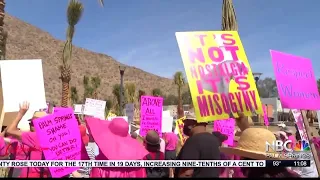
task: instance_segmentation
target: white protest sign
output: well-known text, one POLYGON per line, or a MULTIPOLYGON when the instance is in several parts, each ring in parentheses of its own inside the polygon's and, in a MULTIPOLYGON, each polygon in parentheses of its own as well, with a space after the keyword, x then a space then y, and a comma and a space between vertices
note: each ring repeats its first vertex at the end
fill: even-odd
POLYGON ((126 115, 128 118, 129 123, 128 121, 129 125, 132 121, 133 123, 134 117, 134 104, 132 103, 130 104, 126 104, 125 109, 126 109, 125 113, 126 111, 126 115))
POLYGON ((37 59, 35 60, 4 60, 0 61, 1 75, 4 106, 4 112, 14 112, 19 111, 19 104, 27 100, 30 104, 30 109, 34 109, 38 110, 47 108, 45 93, 42 64, 42 60, 37 59))
POLYGON ((115 118, 122 118, 127 122, 128 122, 129 126, 129 131, 128 132, 130 135, 131 131, 131 126, 128 121, 128 116, 127 118, 127 116, 118 116, 114 117, 108 117, 108 119, 106 120, 111 121, 115 118))
POLYGON ((83 114, 84 109, 85 105, 83 104, 74 104, 74 114, 83 114))
POLYGON ((86 98, 86 100, 83 114, 95 117, 102 119, 105 119, 105 113, 106 101, 98 100, 94 99, 86 98))
POLYGON ((170 114, 170 111, 163 111, 162 114, 162 120, 161 125, 162 123, 162 127, 161 129, 163 133, 173 132, 172 131, 173 122, 173 118, 170 114))

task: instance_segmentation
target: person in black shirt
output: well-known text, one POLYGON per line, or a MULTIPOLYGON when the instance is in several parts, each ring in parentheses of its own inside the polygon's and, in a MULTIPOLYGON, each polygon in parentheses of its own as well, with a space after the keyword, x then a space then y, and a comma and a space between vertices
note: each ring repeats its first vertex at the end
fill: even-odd
MULTIPOLYGON (((220 160, 219 141, 216 137, 206 131, 206 127, 207 123, 197 123, 194 115, 191 112, 184 121, 183 133, 189 137, 181 149, 177 157, 177 160, 220 160)), ((219 177, 219 168, 209 167, 207 168, 175 168, 174 178, 203 177, 219 177)))

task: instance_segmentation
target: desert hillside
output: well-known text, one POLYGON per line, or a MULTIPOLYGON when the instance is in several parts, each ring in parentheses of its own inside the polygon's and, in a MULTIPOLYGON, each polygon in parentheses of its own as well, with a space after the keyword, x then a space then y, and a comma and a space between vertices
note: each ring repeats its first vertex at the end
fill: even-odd
MULTIPOLYGON (((7 59, 42 59, 45 83, 47 101, 58 103, 60 104, 61 92, 61 82, 59 78, 60 74, 58 67, 61 63, 62 51, 64 42, 56 39, 46 32, 25 22, 7 14, 5 18, 6 29, 8 30, 7 53, 7 59)), ((71 86, 76 86, 81 98, 83 94, 83 76, 97 76, 101 78, 101 84, 98 97, 101 99, 107 98, 112 95, 112 86, 120 82, 119 68, 120 63, 111 57, 107 55, 92 52, 82 48, 74 47, 73 56, 72 73, 73 71, 71 86)), ((125 82, 132 82, 136 84, 137 90, 141 89, 149 93, 155 88, 159 88, 166 93, 174 93, 175 89, 172 80, 154 75, 134 67, 127 66, 125 74, 125 82)))

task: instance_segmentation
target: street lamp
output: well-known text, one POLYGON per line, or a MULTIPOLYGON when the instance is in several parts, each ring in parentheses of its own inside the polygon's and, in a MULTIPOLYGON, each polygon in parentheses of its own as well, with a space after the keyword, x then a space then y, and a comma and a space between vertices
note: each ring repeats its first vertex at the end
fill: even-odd
POLYGON ((124 74, 126 67, 122 65, 119 66, 120 76, 120 101, 119 103, 121 104, 119 104, 121 116, 123 113, 123 99, 124 91, 123 80, 124 74))
POLYGON ((260 76, 263 74, 261 73, 253 73, 254 79, 257 87, 257 83, 260 78, 260 76))
MULTIPOLYGON (((261 75, 263 74, 261 73, 252 73, 254 77, 255 82, 257 90, 258 90, 258 84, 257 84, 259 80, 261 75)), ((256 119, 257 120, 254 120, 254 117, 253 119, 254 121, 258 121, 259 121, 259 117, 257 113, 256 116, 252 116, 257 118, 256 119)))

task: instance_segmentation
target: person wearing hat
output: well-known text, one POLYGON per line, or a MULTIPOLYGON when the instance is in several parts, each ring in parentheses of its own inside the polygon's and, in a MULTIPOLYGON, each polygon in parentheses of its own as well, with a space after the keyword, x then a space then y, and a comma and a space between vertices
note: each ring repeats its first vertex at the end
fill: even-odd
POLYGON ((289 127, 286 127, 282 128, 282 131, 286 133, 286 135, 291 142, 289 145, 289 148, 293 148, 296 143, 296 141, 293 131, 288 128, 289 127))
MULTIPOLYGON (((269 159, 268 155, 267 155, 265 147, 266 147, 266 142, 272 144, 276 139, 275 135, 270 131, 266 129, 262 128, 254 128, 246 126, 247 127, 243 126, 241 130, 243 130, 241 134, 236 147, 220 147, 220 151, 225 154, 234 155, 240 156, 242 160, 262 160, 269 159)), ((280 177, 300 177, 298 174, 284 167, 271 168, 265 167, 267 168, 255 168, 241 167, 241 171, 243 175, 249 178, 256 177, 275 177, 273 178, 280 177)), ((239 113, 239 117, 236 120, 237 124, 245 124, 246 119, 242 113, 239 113)), ((276 158, 278 157, 273 157, 276 158)))
MULTIPOLYGON (((189 137, 184 144, 181 149, 177 157, 177 160, 220 160, 219 141, 215 136, 208 132, 206 130, 207 123, 201 122, 197 122, 197 121, 193 112, 190 112, 186 117, 184 121, 183 133, 189 137)), ((175 178, 194 177, 219 177, 219 168, 209 167, 207 168, 175 168, 174 176, 175 178)))
MULTIPOLYGON (((163 152, 161 152, 160 147, 161 140, 158 133, 157 132, 153 130, 149 130, 146 135, 143 143, 146 149, 149 153, 142 159, 147 160, 165 160, 165 156, 163 152)), ((169 177, 169 169, 167 168, 146 168, 148 178, 162 178, 169 177)))
MULTIPOLYGON (((17 127, 19 123, 23 117, 29 109, 29 104, 28 102, 24 102, 18 107, 20 108, 17 116, 13 121, 8 127, 7 131, 7 135, 11 136, 16 139, 17 139, 23 144, 29 147, 29 151, 27 157, 28 160, 43 160, 45 159, 43 154, 41 150, 40 142, 38 140, 36 132, 35 133, 32 121, 32 120, 43 117, 47 115, 45 112, 35 112, 29 124, 30 124, 30 132, 26 132, 20 131, 17 127)), ((51 177, 50 172, 48 168, 38 167, 26 167, 28 168, 23 168, 21 171, 20 177, 28 178, 51 177)))
MULTIPOLYGON (((129 130, 129 126, 128 122, 124 119, 120 117, 114 118, 110 121, 101 120, 96 118, 90 117, 86 117, 85 119, 88 130, 90 135, 94 140, 99 148, 99 155, 94 159, 99 160, 142 160, 148 153, 143 145, 136 140, 132 138, 128 132, 129 130)), ((121 168, 99 167, 94 167, 91 171, 90 178, 146 178, 146 172, 145 168, 121 168)))

